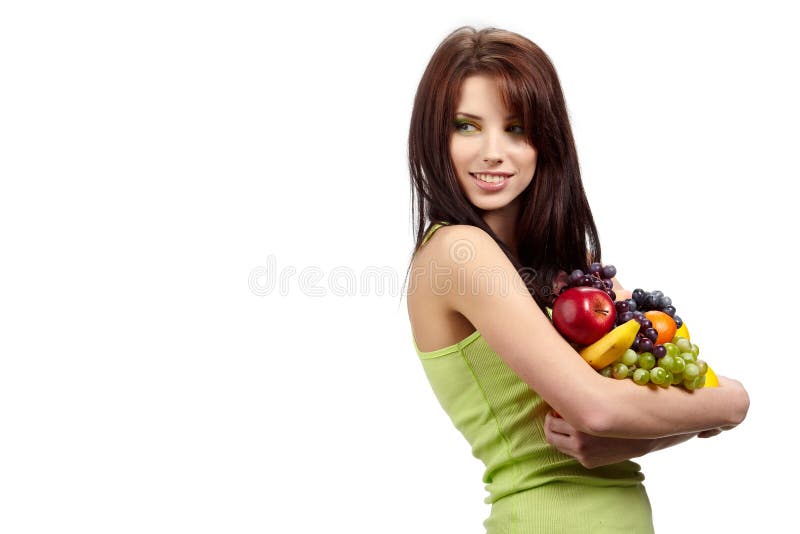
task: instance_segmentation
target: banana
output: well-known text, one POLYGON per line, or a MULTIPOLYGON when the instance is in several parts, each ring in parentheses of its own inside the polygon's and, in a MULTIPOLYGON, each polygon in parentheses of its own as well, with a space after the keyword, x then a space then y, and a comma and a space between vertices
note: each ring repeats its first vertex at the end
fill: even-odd
POLYGON ((705 377, 705 383, 704 387, 708 388, 711 387, 719 387, 719 382, 717 376, 709 365, 705 377))
POLYGON ((633 319, 615 328, 593 344, 587 346, 579 351, 579 354, 594 368, 598 370, 607 366, 620 358, 625 351, 630 348, 640 328, 639 323, 634 319, 633 319))
POLYGON ((676 330, 676 332, 673 337, 679 336, 685 338, 690 341, 690 337, 688 329, 685 322, 684 322, 680 328, 676 330))

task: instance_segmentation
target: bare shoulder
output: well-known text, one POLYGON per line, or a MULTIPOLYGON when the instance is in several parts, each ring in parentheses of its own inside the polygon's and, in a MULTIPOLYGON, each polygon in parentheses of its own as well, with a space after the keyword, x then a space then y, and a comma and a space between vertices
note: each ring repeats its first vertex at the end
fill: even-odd
POLYGON ((507 259, 504 253, 490 235, 482 229, 471 225, 446 225, 435 231, 428 241, 420 250, 426 260, 434 260, 440 265, 462 264, 475 259, 479 250, 483 259, 489 259, 493 256, 507 259))
POLYGON ((515 268, 504 252, 491 236, 481 228, 469 225, 450 225, 437 230, 426 245, 429 249, 425 252, 424 261, 425 269, 438 280, 438 285, 449 288, 447 300, 454 308, 458 309, 457 300, 464 298, 467 291, 486 291, 491 292, 501 289, 508 291, 512 285, 528 294, 515 268))
POLYGON ((427 308, 432 305, 436 306, 440 312, 448 312, 446 299, 442 298, 446 294, 455 267, 465 259, 475 256, 474 248, 478 246, 483 248, 497 245, 486 232, 479 228, 469 225, 446 225, 437 229, 423 245, 415 252, 411 265, 411 275, 408 295, 410 304, 416 300, 422 302, 421 308, 427 308))

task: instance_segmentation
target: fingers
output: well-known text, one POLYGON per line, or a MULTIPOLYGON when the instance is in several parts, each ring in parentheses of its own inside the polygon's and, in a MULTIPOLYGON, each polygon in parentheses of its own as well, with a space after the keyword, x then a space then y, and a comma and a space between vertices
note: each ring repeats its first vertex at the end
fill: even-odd
POLYGON ((569 454, 569 436, 554 432, 546 425, 544 429, 545 433, 545 437, 546 441, 558 449, 561 453, 569 454))
POLYGON ((551 432, 567 436, 571 435, 575 429, 562 418, 553 416, 549 411, 546 415, 544 423, 545 429, 549 429, 551 432))

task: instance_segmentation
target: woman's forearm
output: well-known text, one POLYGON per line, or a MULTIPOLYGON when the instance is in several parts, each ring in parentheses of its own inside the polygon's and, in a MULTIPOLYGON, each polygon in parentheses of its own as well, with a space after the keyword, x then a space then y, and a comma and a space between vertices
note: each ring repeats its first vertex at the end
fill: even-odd
POLYGON ((744 419, 749 408, 749 398, 743 387, 736 381, 720 377, 720 388, 704 388, 693 391, 678 387, 640 386, 629 380, 611 380, 602 376, 596 401, 603 409, 590 433, 598 436, 628 438, 658 438, 680 434, 695 433, 720 427, 736 426, 744 419))
POLYGON ((654 451, 660 450, 685 442, 697 436, 699 434, 695 432, 694 433, 680 434, 659 438, 650 439, 651 444, 647 453, 656 452, 654 451))

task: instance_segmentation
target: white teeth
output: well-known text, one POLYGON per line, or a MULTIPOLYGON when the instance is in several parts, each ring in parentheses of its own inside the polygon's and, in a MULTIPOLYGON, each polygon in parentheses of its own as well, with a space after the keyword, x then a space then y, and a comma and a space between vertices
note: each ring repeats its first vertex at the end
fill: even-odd
POLYGON ((485 182, 492 183, 498 183, 502 181, 508 177, 501 176, 497 176, 485 174, 474 174, 477 178, 485 182))

